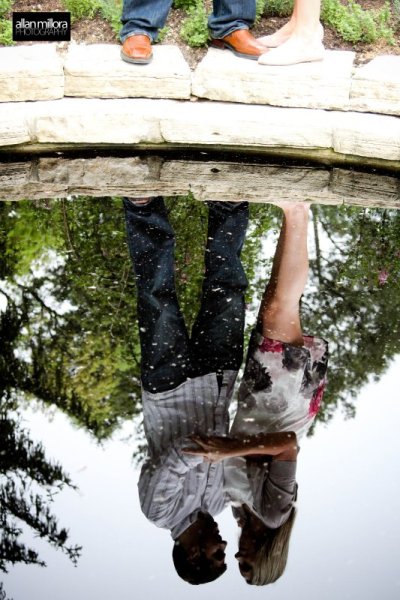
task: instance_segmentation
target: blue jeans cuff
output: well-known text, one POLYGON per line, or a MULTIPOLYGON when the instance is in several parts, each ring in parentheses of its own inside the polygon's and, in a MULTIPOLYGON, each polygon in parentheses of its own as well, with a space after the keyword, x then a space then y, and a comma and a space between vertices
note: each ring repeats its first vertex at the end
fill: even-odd
POLYGON ((156 40, 154 40, 149 32, 142 30, 136 30, 129 33, 124 35, 125 36, 120 36, 120 40, 122 44, 126 39, 135 35, 143 35, 147 36, 150 40, 151 44, 152 43, 156 40))
POLYGON ((247 30, 250 28, 244 25, 242 26, 234 26, 225 33, 220 37, 214 37, 212 32, 210 29, 210 35, 212 39, 221 39, 229 35, 235 31, 242 30, 247 30))

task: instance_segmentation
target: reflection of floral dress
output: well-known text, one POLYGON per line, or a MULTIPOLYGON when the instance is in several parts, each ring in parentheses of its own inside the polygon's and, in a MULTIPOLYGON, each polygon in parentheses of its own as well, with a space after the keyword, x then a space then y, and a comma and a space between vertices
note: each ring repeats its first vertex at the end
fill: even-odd
POLYGON ((247 362, 243 379, 239 389, 238 410, 231 431, 234 435, 238 433, 256 434, 262 432, 294 431, 300 439, 308 430, 320 406, 326 381, 328 346, 326 341, 316 337, 304 336, 304 345, 300 347, 266 338, 257 332, 253 332, 250 344, 247 362))
MULTIPOLYGON (((325 340, 310 336, 304 336, 304 345, 300 347, 267 338, 255 331, 252 335, 243 380, 239 389, 238 410, 229 434, 240 436, 286 431, 295 431, 298 440, 307 433, 319 409, 326 381, 328 346, 325 340)), ((235 504, 247 504, 269 527, 277 527, 287 519, 295 493, 295 462, 270 460, 261 461, 250 458, 239 458, 225 460, 225 487, 228 495, 235 504)))

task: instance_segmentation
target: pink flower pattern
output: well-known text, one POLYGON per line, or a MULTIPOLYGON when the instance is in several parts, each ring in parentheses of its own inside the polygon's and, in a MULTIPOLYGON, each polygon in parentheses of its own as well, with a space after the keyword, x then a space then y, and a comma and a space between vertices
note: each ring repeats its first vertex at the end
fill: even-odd
POLYGON ((264 352, 281 353, 283 350, 283 346, 282 342, 268 338, 264 338, 262 342, 259 347, 260 352, 264 352))
POLYGON ((309 416, 311 417, 315 417, 319 410, 321 403, 325 387, 325 380, 323 380, 315 391, 312 397, 309 407, 309 416))
POLYGON ((386 284, 389 276, 389 273, 385 268, 378 273, 378 276, 379 284, 382 285, 386 284))

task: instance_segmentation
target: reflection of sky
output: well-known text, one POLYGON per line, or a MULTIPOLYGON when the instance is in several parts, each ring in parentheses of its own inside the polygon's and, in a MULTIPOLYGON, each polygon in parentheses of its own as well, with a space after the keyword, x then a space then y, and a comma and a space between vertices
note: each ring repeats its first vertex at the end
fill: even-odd
POLYGON ((16 566, 3 578, 8 597, 15 600, 128 599, 159 599, 214 598, 223 593, 228 599, 237 600, 256 596, 273 600, 286 600, 291 596, 306 600, 320 599, 393 600, 400 595, 400 573, 398 567, 398 545, 400 534, 398 461, 400 456, 400 439, 399 435, 400 407, 396 390, 400 363, 398 358, 379 383, 371 383, 362 390, 357 401, 357 417, 346 422, 338 414, 326 429, 320 424, 314 436, 303 441, 299 459, 299 514, 292 538, 288 567, 281 581, 268 588, 251 588, 245 584, 238 573, 234 558, 237 530, 229 509, 219 518, 222 534, 229 543, 227 551, 228 572, 216 582, 207 586, 192 587, 180 581, 175 574, 170 556, 172 545, 168 532, 158 529, 146 521, 140 512, 136 490, 137 473, 131 465, 132 444, 115 440, 98 447, 83 430, 75 430, 64 415, 56 413, 51 422, 39 412, 26 412, 26 425, 31 428, 34 439, 42 439, 50 456, 59 460, 80 488, 80 492, 64 491, 56 498, 55 509, 61 523, 70 528, 71 542, 83 544, 83 555, 77 569, 63 555, 52 550, 44 543, 36 539, 31 542, 48 564, 48 569, 31 566, 16 566))

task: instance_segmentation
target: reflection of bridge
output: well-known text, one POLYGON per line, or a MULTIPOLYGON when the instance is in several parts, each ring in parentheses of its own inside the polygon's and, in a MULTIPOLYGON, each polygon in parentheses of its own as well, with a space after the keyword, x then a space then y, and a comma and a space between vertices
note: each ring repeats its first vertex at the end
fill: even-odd
POLYGON ((245 199, 260 202, 270 202, 278 199, 305 200, 323 204, 355 204, 367 206, 400 207, 400 181, 396 176, 382 175, 336 168, 273 165, 241 163, 237 161, 217 161, 212 159, 194 160, 176 160, 157 156, 111 157, 98 156, 94 158, 32 158, 26 161, 0 163, 0 199, 8 200, 63 197, 74 195, 107 196, 185 195, 190 191, 199 200, 211 199, 232 201, 245 199))
POLYGON ((128 65, 120 60, 118 45, 70 46, 66 56, 59 55, 54 44, 0 48, 0 150, 10 153, 97 147, 108 148, 150 149, 187 148, 228 150, 304 158, 335 165, 359 164, 400 170, 400 56, 378 57, 365 66, 353 68, 354 52, 328 51, 323 62, 283 67, 262 67, 253 61, 238 59, 230 53, 211 49, 192 74, 178 49, 172 46, 155 46, 152 65, 128 65))

